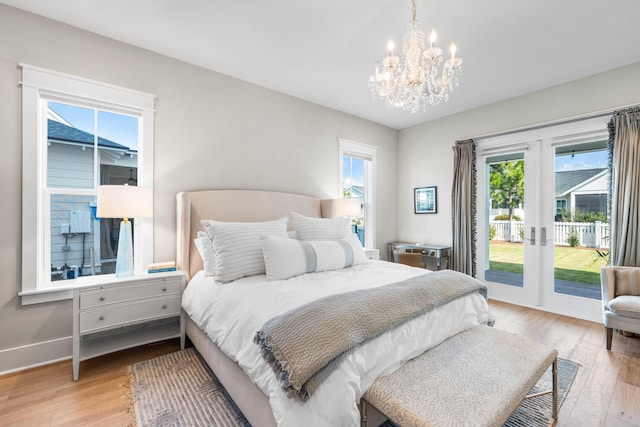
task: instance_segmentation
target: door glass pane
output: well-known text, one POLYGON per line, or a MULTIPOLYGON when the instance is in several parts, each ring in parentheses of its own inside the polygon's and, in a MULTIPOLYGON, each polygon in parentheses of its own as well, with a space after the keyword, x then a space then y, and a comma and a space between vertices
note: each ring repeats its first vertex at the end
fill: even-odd
POLYGON ((488 228, 486 232, 489 238, 488 247, 488 265, 485 265, 485 280, 512 286, 523 287, 524 261, 524 164, 522 152, 508 155, 487 158, 486 162, 488 182, 487 200, 486 204, 489 208, 488 228))
POLYGON ((555 174, 554 172, 556 209, 554 220, 554 289, 556 293, 601 300, 600 268, 608 263, 609 245, 609 222, 607 216, 607 205, 609 185, 608 154, 606 141, 591 142, 556 148, 555 174))

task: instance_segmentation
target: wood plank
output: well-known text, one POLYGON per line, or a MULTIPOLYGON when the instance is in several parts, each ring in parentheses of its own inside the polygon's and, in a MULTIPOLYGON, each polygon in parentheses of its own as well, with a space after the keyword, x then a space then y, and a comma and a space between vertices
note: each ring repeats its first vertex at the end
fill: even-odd
POLYGON ((7 375, 0 377, 0 426, 20 426, 119 425, 127 425, 131 419, 124 398, 128 391, 126 369, 130 364, 179 350, 179 339, 172 339, 167 341, 138 347, 89 360, 81 363, 82 374, 77 382, 72 381, 72 369, 70 360, 7 375))

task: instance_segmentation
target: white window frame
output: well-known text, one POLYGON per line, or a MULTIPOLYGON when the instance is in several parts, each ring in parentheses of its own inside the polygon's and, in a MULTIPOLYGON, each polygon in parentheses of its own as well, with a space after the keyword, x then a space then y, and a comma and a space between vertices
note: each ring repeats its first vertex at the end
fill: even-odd
POLYGON ((348 156, 358 158, 365 160, 364 179, 364 198, 363 203, 364 207, 365 229, 365 247, 369 249, 374 249, 377 247, 376 236, 376 189, 377 151, 377 147, 341 138, 339 138, 339 194, 342 195, 344 156, 348 156))
MULTIPOLYGON (((20 295, 23 305, 67 299, 71 299, 73 288, 89 280, 86 276, 53 285, 50 280, 50 272, 46 264, 50 249, 46 246, 50 219, 49 204, 46 195, 46 152, 47 124, 46 106, 48 101, 67 102, 108 111, 121 112, 136 116, 139 120, 138 175, 138 185, 153 188, 154 95, 25 64, 20 64, 22 71, 22 282, 20 295)), ((139 275, 153 259, 153 219, 136 219, 134 255, 134 271, 139 275)), ((97 194, 97 187, 88 192, 79 190, 82 194, 97 194)), ((111 275, 101 275, 101 280, 108 281, 111 275)))

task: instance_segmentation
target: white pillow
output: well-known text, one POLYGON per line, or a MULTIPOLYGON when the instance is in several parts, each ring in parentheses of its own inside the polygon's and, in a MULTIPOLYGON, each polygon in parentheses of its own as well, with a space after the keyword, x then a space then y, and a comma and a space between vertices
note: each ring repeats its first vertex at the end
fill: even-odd
POLYGON ((305 241, 261 235, 260 238, 266 271, 267 280, 282 280, 307 273, 341 269, 355 265, 370 262, 365 253, 356 235, 350 234, 346 239, 327 241, 305 241))
POLYGON ((280 236, 287 239, 287 224, 288 218, 285 217, 277 220, 262 222, 221 222, 210 220, 202 220, 201 223, 204 227, 207 234, 212 243, 215 254, 215 266, 214 277, 217 282, 226 283, 244 277, 265 273, 265 267, 259 238, 260 234, 280 236))
POLYGON ((325 218, 320 218, 308 217, 292 212, 290 214, 294 224, 297 239, 302 240, 335 240, 342 239, 353 233, 351 227, 351 220, 347 217, 341 217, 329 219, 325 218))
POLYGON ((215 272, 215 254, 212 242, 204 231, 199 231, 196 238, 194 241, 196 247, 203 261, 205 276, 214 276, 215 272))

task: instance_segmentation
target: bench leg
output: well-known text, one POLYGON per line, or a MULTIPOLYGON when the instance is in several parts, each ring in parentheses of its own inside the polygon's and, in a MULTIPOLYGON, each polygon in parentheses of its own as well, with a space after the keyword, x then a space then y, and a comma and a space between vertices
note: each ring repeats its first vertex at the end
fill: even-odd
POLYGON ((367 416, 367 401, 362 398, 361 397, 360 403, 361 423, 361 427, 367 427, 367 421, 368 423, 367 416))
POLYGON ((553 384, 552 401, 552 416, 554 420, 557 420, 558 414, 558 390, 557 367, 557 358, 555 358, 552 365, 552 380, 553 384))

